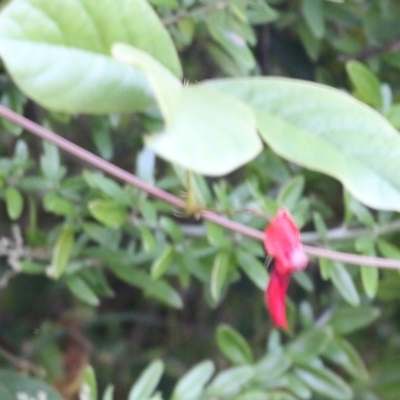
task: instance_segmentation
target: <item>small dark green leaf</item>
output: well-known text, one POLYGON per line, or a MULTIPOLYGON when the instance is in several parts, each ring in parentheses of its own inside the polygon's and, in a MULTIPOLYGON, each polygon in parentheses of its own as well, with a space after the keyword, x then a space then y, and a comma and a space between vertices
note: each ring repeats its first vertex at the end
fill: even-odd
POLYGON ((49 192, 45 197, 43 201, 43 205, 45 210, 59 216, 77 216, 78 214, 75 206, 69 201, 59 196, 53 192, 49 192))
POLYGON ((83 176, 87 184, 92 188, 98 189, 105 194, 110 197, 118 203, 126 206, 130 205, 131 201, 129 195, 113 180, 103 175, 102 173, 89 171, 84 171, 83 176))
POLYGON ((337 261, 333 261, 331 267, 330 271, 330 275, 331 279, 335 286, 341 294, 344 299, 350 304, 355 306, 360 304, 360 300, 359 295, 357 291, 351 276, 344 265, 337 261))
POLYGON ((325 31, 325 25, 323 9, 323 0, 302 0, 302 10, 306 21, 309 27, 313 33, 315 37, 320 38, 324 37, 325 31))
POLYGON ((161 217, 159 223, 162 228, 175 243, 178 243, 183 241, 184 240, 184 236, 180 227, 180 226, 171 219, 166 217, 161 217))
POLYGON ((230 260, 230 254, 224 251, 220 251, 215 257, 211 277, 211 294, 214 300, 214 301, 218 301, 220 298, 222 290, 225 284, 228 273, 230 260))
POLYGON ((231 241, 227 238, 227 234, 225 230, 220 226, 216 224, 210 222, 206 222, 205 226, 206 226, 207 239, 211 245, 222 249, 229 249, 232 245, 231 241))
POLYGON ((41 156, 40 161, 41 169, 43 174, 48 180, 53 181, 58 181, 64 176, 65 172, 65 168, 61 167, 60 162, 59 152, 57 147, 52 144, 47 142, 43 142, 44 154, 41 156))
POLYGON ((340 366, 348 372, 354 379, 359 380, 364 382, 368 382, 369 374, 363 361, 360 356, 350 342, 340 337, 336 337, 331 341, 330 341, 324 350, 324 356, 332 362, 340 366))
POLYGON ((51 264, 47 270, 47 275, 54 279, 58 279, 64 272, 68 264, 69 260, 74 244, 74 232, 68 228, 64 228, 60 233, 55 244, 53 251, 52 260, 51 264))
POLYGON ((265 291, 267 285, 268 279, 268 274, 266 270, 266 266, 261 263, 258 258, 247 252, 241 251, 240 250, 235 252, 235 255, 240 266, 243 271, 249 278, 260 290, 265 291))
POLYGON ((85 303, 93 306, 97 306, 100 302, 98 298, 90 286, 80 277, 75 274, 73 275, 69 275, 65 277, 65 281, 68 287, 73 294, 80 300, 85 303))
POLYGON ((92 216, 101 223, 108 227, 116 229, 120 228, 121 226, 125 224, 128 216, 126 208, 117 203, 115 200, 93 200, 88 203, 88 208, 92 216))
POLYGON ((379 80, 375 74, 369 70, 366 66, 361 63, 357 61, 349 61, 346 65, 346 69, 350 79, 355 88, 355 94, 359 99, 376 108, 380 108, 382 105, 382 97, 379 80))
POLYGON ((324 326, 326 327, 314 328, 301 334, 296 340, 288 345, 285 350, 290 357, 294 363, 303 363, 308 361, 318 356, 325 348, 333 337, 333 333, 331 327, 324 326))
POLYGON ((152 395, 156 388, 159 382, 164 371, 164 365, 162 361, 156 360, 151 363, 142 373, 131 389, 128 396, 128 400, 147 400, 152 395))
POLYGON ((173 246, 169 245, 167 245, 161 253, 154 261, 151 267, 151 276, 153 279, 157 279, 161 277, 167 270, 170 266, 172 261, 173 260, 175 251, 173 246))
POLYGON ((297 376, 304 382, 314 391, 332 400, 353 400, 353 395, 351 387, 339 376, 331 371, 321 366, 317 367, 308 366, 304 366, 294 370, 297 376))
POLYGON ((380 312, 378 308, 370 306, 360 306, 358 307, 343 307, 336 310, 333 314, 328 324, 331 325, 335 332, 341 334, 347 334, 364 327, 368 325, 380 316, 380 312))
POLYGON ((292 363, 290 357, 282 351, 277 351, 274 353, 270 352, 265 356, 258 361, 255 367, 255 374, 254 379, 258 382, 265 382, 265 380, 271 381, 275 380, 291 367, 292 363))
POLYGON ((232 363, 237 364, 249 364, 253 362, 253 355, 251 349, 245 339, 235 330, 229 326, 224 324, 219 326, 217 330, 217 342, 218 346, 221 351, 232 363))
POLYGON ((304 189, 305 181, 303 176, 297 176, 286 183, 281 189, 278 194, 277 199, 278 204, 285 207, 289 209, 293 209, 300 198, 304 189))
POLYGON ((95 372, 91 366, 87 366, 83 372, 81 379, 80 399, 83 400, 98 400, 97 387, 95 372))
POLYGON ((6 204, 7 212, 10 219, 14 220, 18 219, 21 215, 23 210, 24 201, 22 196, 20 192, 14 187, 7 187, 5 192, 6 204))
POLYGON ((207 360, 200 363, 187 372, 177 383, 175 387, 172 395, 171 400, 198 400, 203 392, 205 384, 208 382, 215 370, 214 364, 211 361, 207 360))
POLYGON ((144 290, 146 294, 163 302, 175 308, 182 308, 182 300, 179 294, 167 283, 161 280, 153 280, 149 275, 142 271, 133 268, 115 265, 111 265, 110 267, 117 277, 130 284, 138 287, 144 290))
POLYGON ((219 373, 213 380, 208 387, 206 391, 208 397, 215 398, 231 398, 234 394, 238 393, 240 389, 250 381, 254 374, 254 368, 246 365, 247 366, 239 366, 227 369, 219 373))

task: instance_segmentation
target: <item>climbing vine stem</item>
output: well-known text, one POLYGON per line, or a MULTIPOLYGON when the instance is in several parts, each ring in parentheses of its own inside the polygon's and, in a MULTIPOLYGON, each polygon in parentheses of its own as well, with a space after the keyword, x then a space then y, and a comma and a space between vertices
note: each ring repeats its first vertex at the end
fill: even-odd
MULTIPOLYGON (((62 150, 114 177, 119 180, 136 187, 152 196, 181 209, 185 209, 185 201, 182 199, 155 186, 143 181, 136 176, 101 158, 34 122, 16 113, 4 106, 0 104, 0 116, 19 126, 42 139, 52 143, 62 150)), ((365 256, 355 254, 340 252, 324 248, 304 245, 304 250, 311 256, 339 261, 350 264, 393 269, 400 269, 400 260, 365 256)), ((199 211, 198 215, 204 220, 210 221, 223 227, 259 241, 263 241, 264 233, 256 229, 247 226, 210 211, 205 210, 199 211)))

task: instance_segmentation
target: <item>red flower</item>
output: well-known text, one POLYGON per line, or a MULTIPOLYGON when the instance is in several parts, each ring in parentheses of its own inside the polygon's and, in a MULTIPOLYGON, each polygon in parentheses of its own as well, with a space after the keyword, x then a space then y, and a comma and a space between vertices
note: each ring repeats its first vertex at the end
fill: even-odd
POLYGON ((265 299, 266 305, 270 312, 273 321, 276 327, 288 329, 288 325, 286 317, 285 299, 291 275, 294 272, 302 270, 308 265, 308 258, 301 246, 299 229, 286 209, 280 209, 276 217, 265 230, 264 245, 266 250, 275 260, 275 262, 265 294, 265 299))

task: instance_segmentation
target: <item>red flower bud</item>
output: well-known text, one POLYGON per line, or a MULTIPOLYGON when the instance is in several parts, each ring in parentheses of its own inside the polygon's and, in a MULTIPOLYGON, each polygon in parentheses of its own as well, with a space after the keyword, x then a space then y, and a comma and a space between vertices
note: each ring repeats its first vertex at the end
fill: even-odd
POLYGON ((288 329, 288 325, 286 317, 285 298, 291 275, 294 272, 302 270, 308 265, 308 258, 301 246, 299 229, 286 209, 280 209, 276 217, 265 230, 264 245, 267 252, 275 259, 275 263, 270 278, 265 294, 266 305, 270 312, 273 321, 276 327, 288 329))

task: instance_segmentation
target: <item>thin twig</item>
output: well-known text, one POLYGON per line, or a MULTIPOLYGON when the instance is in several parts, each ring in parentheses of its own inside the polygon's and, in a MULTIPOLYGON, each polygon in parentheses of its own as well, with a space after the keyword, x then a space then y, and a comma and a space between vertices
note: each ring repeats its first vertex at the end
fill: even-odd
MULTIPOLYGON (((154 197, 179 208, 185 209, 185 202, 174 195, 141 180, 137 177, 67 140, 5 107, 0 104, 0 116, 14 123, 35 135, 43 139, 52 143, 64 151, 124 182, 134 186, 154 197)), ((372 257, 340 252, 327 249, 309 246, 304 246, 304 250, 311 256, 335 260, 351 264, 384 268, 400 269, 400 260, 372 257)), ((199 214, 201 218, 219 225, 227 229, 231 230, 259 241, 263 241, 264 237, 264 233, 256 229, 244 225, 238 222, 230 220, 222 216, 209 211, 201 211, 199 214)))
POLYGON ((164 26, 170 25, 180 21, 180 20, 206 14, 213 11, 222 10, 229 6, 229 1, 222 1, 212 4, 189 11, 181 11, 171 16, 164 18, 162 22, 164 26))
POLYGON ((349 55, 341 55, 339 58, 340 61, 347 61, 356 59, 361 61, 365 60, 382 55, 382 54, 391 53, 400 50, 400 38, 398 37, 393 39, 388 42, 376 47, 368 48, 363 50, 357 54, 349 55))
POLYGON ((46 372, 45 369, 39 366, 32 364, 31 362, 21 358, 17 357, 7 350, 1 347, 0 348, 0 356, 8 361, 18 370, 31 372, 37 376, 42 377, 46 376, 46 372))

